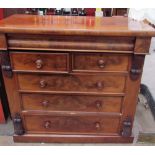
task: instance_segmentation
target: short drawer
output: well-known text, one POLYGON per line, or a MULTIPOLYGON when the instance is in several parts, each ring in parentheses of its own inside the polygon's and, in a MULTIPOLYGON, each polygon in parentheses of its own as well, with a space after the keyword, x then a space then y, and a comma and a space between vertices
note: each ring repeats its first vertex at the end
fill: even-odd
POLYGON ((104 134, 118 134, 119 122, 119 117, 113 117, 93 116, 52 116, 46 115, 48 116, 42 115, 28 115, 24 117, 27 133, 61 133, 72 134, 76 133, 83 134, 93 134, 97 133, 104 134))
POLYGON ((128 71, 129 57, 129 56, 127 53, 126 55, 122 54, 117 54, 97 53, 75 53, 74 55, 73 53, 72 63, 72 67, 73 71, 80 71, 103 72, 107 72, 105 71, 112 72, 119 72, 128 71))
POLYGON ((69 61, 69 57, 68 53, 38 53, 30 52, 32 53, 25 52, 27 53, 21 52, 12 52, 11 55, 11 59, 14 72, 15 71, 32 72, 68 72, 69 61))
POLYGON ((100 96, 74 95, 56 95, 38 94, 22 94, 22 98, 23 108, 25 110, 32 110, 51 111, 75 111, 94 112, 121 112, 121 108, 122 102, 123 97, 104 97, 100 96))
POLYGON ((124 89, 126 77, 125 76, 117 75, 104 75, 100 74, 98 75, 94 74, 88 75, 90 74, 83 74, 65 75, 60 74, 60 75, 40 75, 32 74, 34 75, 26 74, 19 74, 18 77, 19 85, 19 89, 22 90, 29 91, 27 90, 34 91, 44 91, 65 92, 84 92, 86 93, 91 92, 104 93, 102 92, 109 93, 119 93, 124 92, 124 89))

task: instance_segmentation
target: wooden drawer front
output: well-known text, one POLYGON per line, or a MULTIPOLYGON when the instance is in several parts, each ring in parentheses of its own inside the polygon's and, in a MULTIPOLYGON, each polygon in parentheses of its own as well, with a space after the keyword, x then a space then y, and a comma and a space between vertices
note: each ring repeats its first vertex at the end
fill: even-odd
POLYGON ((111 92, 115 93, 124 92, 125 78, 124 76, 113 75, 109 76, 106 75, 104 76, 100 74, 100 75, 54 75, 32 75, 24 74, 20 74, 18 75, 19 85, 19 86, 21 90, 44 91, 57 91, 84 92, 111 92))
POLYGON ((28 94, 22 94, 23 109, 26 110, 38 110, 57 111, 76 111, 95 112, 120 112, 121 110, 122 97, 110 97, 92 96, 88 96, 70 95, 54 95, 28 94))
POLYGON ((91 54, 81 53, 77 53, 73 55, 73 66, 72 64, 73 70, 78 71, 97 71, 102 72, 107 71, 114 72, 123 71, 127 71, 128 69, 129 57, 128 55, 118 54, 97 54, 93 53, 91 54))
MULTIPOLYGON (((33 34, 25 35, 18 34, 14 35, 15 34, 9 34, 8 37, 8 48, 11 49, 16 49, 33 50, 31 49, 37 50, 41 50, 39 49, 46 50, 57 50, 61 51, 65 49, 67 51, 86 50, 90 51, 94 51, 99 50, 97 51, 110 50, 125 51, 129 51, 133 52, 134 48, 135 37, 117 37, 93 36, 71 35, 53 35, 55 34, 49 35, 37 35, 33 34)), ((85 26, 84 29, 86 28, 85 26)))
POLYGON ((83 133, 88 134, 92 133, 114 134, 118 133, 119 122, 119 118, 115 117, 110 117, 96 116, 98 117, 92 116, 51 116, 35 115, 25 116, 25 121, 26 129, 28 133, 67 133, 71 134, 76 133, 83 133))
POLYGON ((13 66, 13 69, 19 71, 31 71, 48 72, 60 72, 60 71, 64 72, 68 72, 69 60, 69 55, 66 53, 57 53, 59 54, 53 53, 26 53, 14 52, 16 53, 11 53, 11 58, 13 66))

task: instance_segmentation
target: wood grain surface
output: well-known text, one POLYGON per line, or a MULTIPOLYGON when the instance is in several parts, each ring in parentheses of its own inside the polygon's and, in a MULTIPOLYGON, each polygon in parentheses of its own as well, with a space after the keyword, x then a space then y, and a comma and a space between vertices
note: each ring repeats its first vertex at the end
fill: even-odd
POLYGON ((1 62, 9 61, 10 56, 11 62, 2 64, 2 70, 9 103, 11 114, 13 118, 17 116, 15 127, 16 129, 23 125, 25 134, 21 135, 15 135, 13 139, 17 142, 84 142, 90 143, 95 142, 102 143, 117 142, 124 143, 133 141, 132 130, 137 101, 142 72, 145 55, 149 53, 151 37, 155 36, 155 30, 150 26, 145 23, 141 22, 125 17, 110 17, 106 18, 96 17, 56 16, 18 15, 14 15, 0 21, 0 49, 3 52, 8 52, 8 57, 1 62), (13 77, 6 76, 10 71, 13 71, 13 77))
POLYGON ((27 15, 13 15, 1 21, 0 22, 0 32, 7 33, 20 33, 29 34, 27 33, 36 34, 55 34, 61 35, 63 34, 68 35, 72 35, 103 36, 103 35, 110 36, 153 36, 155 35, 155 31, 152 27, 145 23, 136 21, 126 17, 110 17, 106 18, 98 17, 92 17, 70 16, 47 16, 27 15))

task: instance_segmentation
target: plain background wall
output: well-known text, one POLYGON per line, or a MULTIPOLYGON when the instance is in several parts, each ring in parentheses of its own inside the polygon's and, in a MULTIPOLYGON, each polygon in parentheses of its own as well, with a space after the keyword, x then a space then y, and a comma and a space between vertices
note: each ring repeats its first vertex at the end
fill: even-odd
POLYGON ((155 8, 150 9, 152 8, 146 9, 147 8, 143 9, 130 8, 129 11, 129 17, 133 18, 137 20, 142 20, 146 19, 153 24, 155 24, 155 8))

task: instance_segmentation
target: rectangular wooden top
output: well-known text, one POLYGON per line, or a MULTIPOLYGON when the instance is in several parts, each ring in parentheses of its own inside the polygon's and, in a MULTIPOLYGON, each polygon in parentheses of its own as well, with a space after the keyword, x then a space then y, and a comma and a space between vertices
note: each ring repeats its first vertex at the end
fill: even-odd
POLYGON ((122 17, 118 16, 112 17, 103 17, 73 16, 54 16, 46 15, 48 16, 28 15, 13 15, 0 21, 0 33, 14 33, 35 34, 41 34, 74 35, 80 35, 101 36, 155 36, 155 29, 148 25, 143 22, 136 21, 127 17, 122 17))

